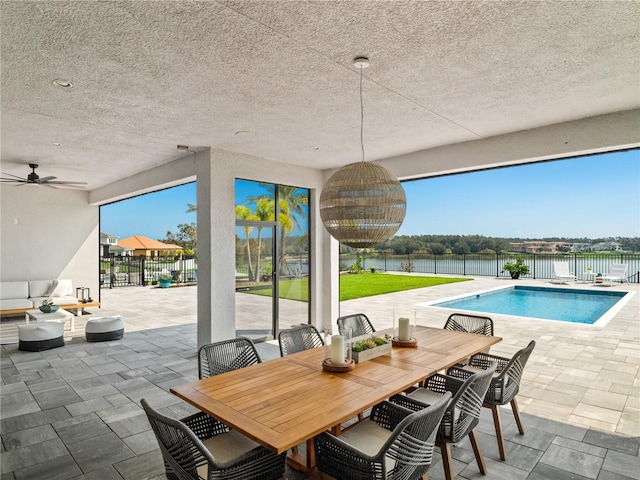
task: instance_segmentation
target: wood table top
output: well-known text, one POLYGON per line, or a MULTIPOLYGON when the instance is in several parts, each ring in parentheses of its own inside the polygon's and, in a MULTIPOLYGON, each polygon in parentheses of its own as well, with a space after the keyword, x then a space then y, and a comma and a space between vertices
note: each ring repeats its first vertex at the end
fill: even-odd
MULTIPOLYGON (((419 341, 417 348, 393 347, 391 353, 356 365, 353 371, 342 373, 331 373, 323 370, 322 365, 326 352, 324 348, 315 348, 212 377, 172 388, 171 392, 194 406, 276 452, 282 453, 322 432, 351 418, 393 395, 399 393, 427 377, 499 342, 502 338, 418 326, 413 336, 419 341)), ((382 337, 386 330, 374 334, 382 337)))

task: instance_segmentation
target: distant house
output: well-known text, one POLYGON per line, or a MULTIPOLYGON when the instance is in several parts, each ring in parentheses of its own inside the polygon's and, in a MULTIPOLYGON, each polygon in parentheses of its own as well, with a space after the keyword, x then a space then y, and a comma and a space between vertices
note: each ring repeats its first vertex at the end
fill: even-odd
POLYGON ((102 232, 100 232, 100 240, 101 256, 105 257, 114 256, 122 256, 131 255, 133 249, 127 248, 123 246, 118 244, 118 238, 117 236, 102 232))
POLYGON ((535 241, 526 241, 522 242, 510 242, 510 249, 513 251, 525 253, 556 253, 570 250, 570 244, 559 242, 535 241))
POLYGON ((182 250, 181 246, 173 244, 168 244, 143 236, 132 236, 119 240, 119 245, 131 249, 133 256, 158 257, 175 255, 177 252, 182 250))
POLYGON ((592 245, 592 251, 611 251, 620 252, 622 251, 622 247, 621 243, 613 241, 606 241, 602 242, 599 242, 592 245))

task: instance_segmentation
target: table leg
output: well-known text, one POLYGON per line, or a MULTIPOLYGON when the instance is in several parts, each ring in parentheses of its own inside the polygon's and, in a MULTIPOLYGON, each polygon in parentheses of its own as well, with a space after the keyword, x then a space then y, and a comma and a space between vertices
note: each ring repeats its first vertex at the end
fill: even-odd
POLYGON ((315 452, 313 438, 306 440, 306 457, 296 452, 287 456, 287 464, 294 469, 313 475, 316 471, 315 464, 315 452))
POLYGON ((75 316, 71 316, 70 319, 70 331, 72 331, 72 333, 75 329, 75 324, 74 326, 75 320, 75 316))

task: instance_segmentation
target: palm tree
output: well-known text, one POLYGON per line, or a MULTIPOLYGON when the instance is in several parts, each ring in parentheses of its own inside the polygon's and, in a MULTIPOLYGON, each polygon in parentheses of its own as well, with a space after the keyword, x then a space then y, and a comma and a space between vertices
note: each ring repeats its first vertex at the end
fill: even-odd
MULTIPOLYGON (((278 220, 278 225, 280 229, 280 257, 278 261, 279 267, 279 271, 283 273, 285 262, 285 254, 286 236, 293 231, 294 227, 300 227, 298 221, 298 217, 305 217, 304 206, 308 206, 308 195, 297 187, 281 185, 278 188, 279 207, 278 220)), ((265 200, 270 203, 272 210, 274 206, 275 190, 275 184, 261 183, 259 184, 270 193, 259 197, 251 197, 247 198, 246 203, 257 203, 261 200, 265 200)))
MULTIPOLYGON (((257 201, 255 210, 254 214, 262 221, 273 221, 274 217, 274 211, 272 203, 273 203, 264 198, 257 201)), ((256 267, 255 272, 259 279, 260 277, 261 245, 261 231, 263 227, 258 226, 258 242, 256 263, 256 267)))
MULTIPOLYGON (((255 276, 254 276, 251 257, 251 253, 249 236, 254 227, 244 225, 244 229, 246 240, 247 263, 248 265, 248 280, 251 282, 255 280, 255 276)), ((240 205, 237 205, 235 208, 236 218, 253 221, 260 220, 257 216, 253 215, 248 207, 240 205)))

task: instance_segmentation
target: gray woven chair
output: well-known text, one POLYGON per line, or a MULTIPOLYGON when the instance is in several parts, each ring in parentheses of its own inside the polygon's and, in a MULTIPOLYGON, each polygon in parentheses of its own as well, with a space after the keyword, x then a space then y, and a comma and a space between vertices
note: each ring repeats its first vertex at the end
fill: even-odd
POLYGON ((461 442, 468 434, 480 472, 485 475, 487 470, 474 429, 478 423, 483 401, 497 364, 493 363, 488 369, 476 373, 464 380, 447 375, 437 374, 426 379, 424 388, 419 388, 408 395, 395 395, 389 400, 411 410, 420 410, 439 401, 442 396, 449 392, 454 395, 447 407, 439 427, 436 439, 436 445, 440 447, 446 480, 453 480, 454 476, 451 448, 451 444, 461 442))
POLYGON ((261 360, 253 342, 249 339, 244 337, 240 337, 234 339, 226 340, 204 345, 199 350, 199 378, 201 379, 246 367, 254 364, 261 363, 261 360))
POLYGON ((431 464, 436 432, 450 398, 450 394, 446 394, 436 403, 430 407, 415 412, 387 402, 383 402, 373 407, 369 418, 337 437, 327 432, 322 433, 314 438, 316 462, 319 471, 340 480, 409 480, 418 479, 425 475, 431 464))
POLYGON ((494 335, 493 321, 489 317, 458 313, 454 313, 449 316, 443 328, 449 330, 468 332, 492 336, 494 335))
POLYGON ((366 315, 361 313, 359 314, 354 314, 343 316, 338 318, 337 322, 339 334, 345 336, 351 331, 351 337, 353 337, 370 334, 376 331, 366 315))
POLYGON ((286 330, 279 331, 278 339, 281 356, 285 356, 294 353, 318 347, 324 346, 324 342, 318 330, 313 325, 302 325, 286 330))
POLYGON ((515 398, 518 392, 524 368, 535 346, 535 341, 531 340, 527 347, 518 351, 510 358, 501 357, 485 353, 479 353, 471 357, 468 365, 456 365, 448 370, 448 374, 463 379, 467 378, 476 371, 485 369, 494 362, 497 362, 496 374, 492 380, 485 396, 483 406, 491 409, 494 421, 494 426, 501 459, 505 460, 506 456, 501 424, 499 407, 510 403, 515 420, 520 434, 524 435, 524 430, 515 398))
POLYGON ((157 439, 164 460, 166 475, 169 480, 195 480, 206 479, 271 480, 281 478, 284 474, 286 458, 284 454, 278 455, 265 448, 202 412, 179 420, 164 416, 149 406, 144 398, 141 403, 157 439))

